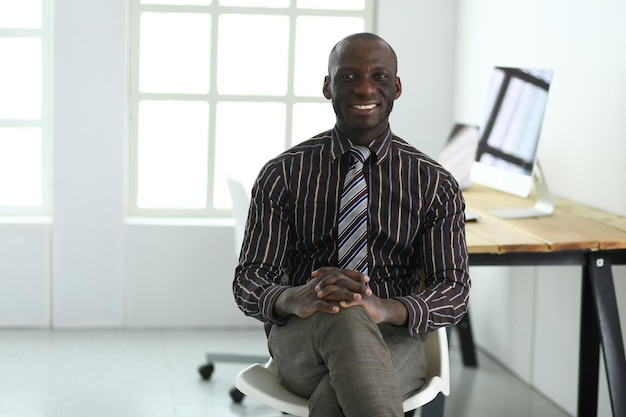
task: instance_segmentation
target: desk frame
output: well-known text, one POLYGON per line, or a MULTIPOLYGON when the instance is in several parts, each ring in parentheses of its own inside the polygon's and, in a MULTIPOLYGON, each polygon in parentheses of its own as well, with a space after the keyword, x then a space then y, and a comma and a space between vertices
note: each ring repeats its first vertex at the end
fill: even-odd
MULTIPOLYGON (((626 388, 626 359, 612 272, 612 264, 626 264, 626 249, 617 250, 593 250, 538 252, 478 253, 470 254, 470 266, 544 266, 577 265, 582 267, 582 297, 580 328, 579 377, 578 384, 578 417, 597 417, 599 367, 600 359, 600 349, 602 345, 612 412, 614 417, 626 416, 626 396, 622 394, 626 388)), ((461 337, 462 351, 471 353, 464 353, 464 363, 468 366, 472 366, 473 344, 471 340, 471 330, 466 322, 467 330, 461 332, 466 334, 461 337)))

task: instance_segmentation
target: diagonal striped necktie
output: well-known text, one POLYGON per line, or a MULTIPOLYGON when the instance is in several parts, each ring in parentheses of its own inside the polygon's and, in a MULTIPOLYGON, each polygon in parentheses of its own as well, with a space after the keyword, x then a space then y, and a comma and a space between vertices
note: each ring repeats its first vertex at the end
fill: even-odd
POLYGON ((340 201, 338 232, 338 259, 340 268, 354 270, 367 274, 368 270, 367 252, 368 218, 368 195, 367 184, 363 172, 363 164, 370 156, 370 150, 363 146, 355 146, 350 151, 352 165, 346 175, 340 201))

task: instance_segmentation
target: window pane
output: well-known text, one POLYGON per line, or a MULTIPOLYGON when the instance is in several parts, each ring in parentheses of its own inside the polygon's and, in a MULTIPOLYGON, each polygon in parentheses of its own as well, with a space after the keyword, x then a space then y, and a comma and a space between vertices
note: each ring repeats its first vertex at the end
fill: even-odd
POLYGON ((331 103, 297 103, 293 106, 292 129, 291 145, 295 145, 322 132, 333 128, 336 120, 334 112, 331 103))
POLYGON ((190 215, 205 216, 226 214, 231 205, 225 177, 228 172, 249 185, 258 173, 263 164, 288 147, 334 127, 335 117, 331 103, 323 99, 322 90, 329 51, 337 40, 349 34, 364 31, 371 22, 372 0, 131 0, 134 6, 132 40, 131 109, 137 115, 132 140, 132 176, 133 190, 131 213, 136 214, 190 215), (203 102, 204 109, 191 110, 185 107, 203 102), (190 173, 194 165, 202 174, 190 173))
POLYGON ((0 70, 0 118, 13 119, 39 119, 41 115, 42 73, 42 57, 41 40, 33 38, 0 38, 0 55, 1 59, 0 70))
POLYGON ((296 41, 294 93, 299 96, 312 96, 317 97, 321 96, 323 81, 328 72, 328 56, 331 49, 340 39, 350 34, 364 31, 365 24, 363 18, 348 17, 302 16, 297 18, 296 25, 296 41))
POLYGON ((218 52, 217 60, 218 68, 218 93, 223 94, 248 95, 285 95, 287 91, 289 24, 289 18, 284 16, 224 14, 219 19, 218 52), (243 35, 242 28, 245 28, 246 35, 243 35))
POLYGON ((42 206, 42 134, 40 128, 0 128, 0 206, 42 206))
POLYGON ((222 6, 228 6, 251 7, 256 7, 279 8, 285 8, 289 6, 290 0, 220 0, 219 3, 222 6))
POLYGON ((158 93, 191 93, 206 94, 209 90, 209 75, 211 16, 205 13, 152 13, 146 12, 141 15, 140 31, 139 78, 140 91, 158 93))
POLYGON ((208 103, 200 101, 143 101, 139 103, 138 160, 138 187, 137 206, 143 208, 205 208, 206 199, 208 144, 208 103))
POLYGON ((320 9, 349 10, 363 10, 365 6, 365 0, 297 0, 297 8, 320 9))
POLYGON ((141 4, 151 4, 172 5, 210 5, 212 0, 141 0, 141 4))
POLYGON ((266 102, 262 103, 242 102, 222 102, 217 105, 216 145, 215 166, 214 205, 218 208, 229 208, 231 205, 225 179, 227 172, 249 184, 257 175, 265 162, 278 154, 284 149, 285 137, 286 107, 284 103, 266 102))
POLYGON ((41 0, 0 0, 0 28, 40 28, 42 21, 42 7, 41 0))

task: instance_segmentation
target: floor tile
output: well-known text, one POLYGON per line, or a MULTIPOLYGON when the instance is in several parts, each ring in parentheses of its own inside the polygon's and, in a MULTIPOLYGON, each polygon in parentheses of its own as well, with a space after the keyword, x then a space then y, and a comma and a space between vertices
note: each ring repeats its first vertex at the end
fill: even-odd
MULTIPOLYGON (((246 397, 241 404, 234 404, 229 395, 236 375, 248 363, 217 362, 210 380, 202 380, 196 369, 205 363, 207 353, 230 353, 267 356, 264 330, 260 327, 249 330, 86 331, 0 330, 0 417, 282 417, 282 414, 246 397)), ((446 399, 446 417, 567 417, 566 413, 515 377, 483 353, 478 352, 479 368, 464 368, 453 336, 451 342, 452 395, 446 399)))

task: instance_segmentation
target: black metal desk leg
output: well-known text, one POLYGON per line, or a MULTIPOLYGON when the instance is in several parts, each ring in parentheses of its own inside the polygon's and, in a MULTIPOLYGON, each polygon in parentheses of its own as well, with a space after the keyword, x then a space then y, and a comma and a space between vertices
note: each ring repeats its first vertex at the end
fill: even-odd
POLYGON ((590 282, 596 314, 600 340, 603 350, 609 393, 613 416, 626 416, 626 398, 623 394, 626 386, 626 357, 621 329, 610 260, 599 253, 591 253, 589 266, 590 282))
POLYGON ((590 270, 589 266, 583 266, 581 308, 580 331, 579 371, 578 392, 578 417, 597 417, 598 390, 599 355, 600 343, 596 314, 594 306, 591 287, 590 270))
POLYGON ((456 326, 459 332, 460 343, 463 362, 465 367, 477 367, 477 359, 470 321, 469 310, 466 314, 456 326))
POLYGON ((443 417, 444 415, 445 396, 440 392, 432 401, 422 406, 420 417, 443 417))

